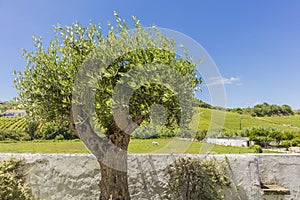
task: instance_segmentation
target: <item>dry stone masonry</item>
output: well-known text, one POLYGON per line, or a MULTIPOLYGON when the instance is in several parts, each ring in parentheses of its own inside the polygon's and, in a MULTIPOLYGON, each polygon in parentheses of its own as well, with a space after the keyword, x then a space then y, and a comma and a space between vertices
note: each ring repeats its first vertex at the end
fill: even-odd
MULTIPOLYGON (((260 199, 265 200, 293 200, 300 199, 300 155, 273 155, 262 155, 251 154, 229 155, 169 155, 155 154, 151 155, 147 154, 131 154, 128 156, 129 184, 129 189, 133 200, 165 199, 168 178, 167 168, 171 164, 180 156, 187 157, 194 157, 200 159, 204 159, 208 157, 213 157, 219 160, 225 160, 228 165, 228 173, 231 183, 231 187, 223 191, 227 200, 256 200, 260 199), (289 193, 271 192, 273 195, 263 195, 262 184, 276 185, 289 193)), ((99 165, 94 156, 89 154, 24 154, 4 153, 0 155, 0 159, 7 159, 11 157, 22 158, 25 160, 28 176, 27 182, 30 186, 35 197, 42 199, 52 200, 61 199, 70 200, 81 199, 96 200, 99 196, 99 190, 100 174, 99 165)))

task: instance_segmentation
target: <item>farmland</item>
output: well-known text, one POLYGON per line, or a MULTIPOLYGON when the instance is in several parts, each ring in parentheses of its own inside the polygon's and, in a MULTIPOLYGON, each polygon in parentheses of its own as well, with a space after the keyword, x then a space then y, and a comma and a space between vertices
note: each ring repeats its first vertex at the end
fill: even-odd
POLYGON ((240 115, 240 114, 232 112, 226 112, 218 110, 212 110, 204 108, 200 108, 200 112, 194 116, 194 119, 191 125, 192 128, 194 128, 198 125, 198 130, 206 130, 210 127, 213 129, 224 129, 230 132, 236 132, 240 130, 240 129, 249 128, 256 126, 272 127, 284 131, 296 132, 300 131, 300 115, 286 116, 259 117, 253 117, 249 115, 245 114, 240 115), (219 123, 224 119, 224 125, 219 123), (212 115, 214 116, 212 119, 212 115), (199 120, 199 126, 198 124, 199 120))
POLYGON ((15 117, 17 118, 9 118, 1 117, 0 120, 0 130, 2 129, 6 130, 10 130, 25 131, 26 125, 26 120, 23 118, 15 117))
MULTIPOLYGON (((213 110, 205 108, 194 108, 198 110, 194 116, 190 126, 191 129, 200 131, 205 130, 222 130, 231 133, 236 133, 242 129, 260 126, 263 127, 271 127, 277 129, 281 131, 294 132, 300 132, 300 115, 284 116, 260 117, 253 117, 249 115, 245 114, 240 114, 233 112, 226 112, 219 110, 213 110)), ((15 131, 19 133, 24 133, 27 125, 25 118, 8 118, 0 117, 0 130, 9 131, 15 131)), ((42 128, 41 126, 38 126, 38 130, 42 128)))

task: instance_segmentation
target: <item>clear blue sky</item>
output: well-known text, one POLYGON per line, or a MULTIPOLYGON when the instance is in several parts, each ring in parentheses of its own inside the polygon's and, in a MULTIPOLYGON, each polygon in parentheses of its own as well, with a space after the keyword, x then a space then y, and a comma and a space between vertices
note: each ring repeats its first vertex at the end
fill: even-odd
POLYGON ((17 1, 0 1, 0 100, 9 100, 18 95, 13 86, 13 70, 20 70, 24 68, 25 59, 21 57, 21 48, 32 49, 33 43, 31 39, 32 35, 42 36, 46 42, 53 38, 53 25, 60 24, 67 25, 76 20, 83 24, 88 24, 89 20, 106 25, 108 20, 113 20, 113 10, 117 11, 121 17, 129 20, 132 15, 138 16, 144 26, 155 24, 160 27, 168 28, 179 31, 191 37, 201 44, 211 56, 217 65, 222 75, 225 85, 228 107, 245 107, 264 102, 279 104, 289 104, 295 109, 300 109, 300 1, 296 0, 250 0, 220 0, 168 1, 158 0, 144 1, 138 0, 118 1, 114 0, 106 1, 59 1, 55 0, 43 1, 37 0, 17 1))

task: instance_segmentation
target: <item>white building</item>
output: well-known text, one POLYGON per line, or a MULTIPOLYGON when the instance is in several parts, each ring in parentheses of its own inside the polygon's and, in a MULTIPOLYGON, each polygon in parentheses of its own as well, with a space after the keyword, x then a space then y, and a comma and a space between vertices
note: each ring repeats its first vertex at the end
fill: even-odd
POLYGON ((26 111, 24 110, 20 110, 8 109, 10 110, 6 110, 4 113, 4 117, 8 117, 6 118, 13 117, 19 117, 24 116, 26 115, 26 111))
POLYGON ((226 137, 219 137, 217 138, 206 138, 205 141, 206 142, 208 143, 222 145, 227 146, 231 146, 246 147, 250 146, 250 142, 247 137, 236 137, 232 138, 226 137))

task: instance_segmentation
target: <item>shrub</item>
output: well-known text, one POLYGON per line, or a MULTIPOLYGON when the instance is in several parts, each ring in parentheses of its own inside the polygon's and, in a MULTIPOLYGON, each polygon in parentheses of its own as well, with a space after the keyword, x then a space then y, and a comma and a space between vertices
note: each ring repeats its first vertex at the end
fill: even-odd
POLYGON ((40 125, 36 122, 32 121, 28 121, 26 125, 25 132, 29 135, 32 140, 35 139, 35 135, 37 130, 38 130, 38 125, 40 125))
POLYGON ((135 130, 132 135, 134 136, 132 137, 139 139, 143 139, 158 138, 158 129, 157 131, 156 127, 150 125, 148 126, 143 126, 140 128, 135 130))
POLYGON ((175 137, 177 133, 177 129, 175 129, 173 130, 166 127, 162 127, 159 133, 159 138, 168 138, 175 137))
POLYGON ((0 139, 1 141, 6 140, 22 141, 26 141, 31 140, 31 137, 23 131, 17 130, 0 130, 0 139))
MULTIPOLYGON (((279 145, 281 140, 287 139, 286 138, 286 137, 290 138, 290 137, 289 133, 283 133, 279 130, 269 127, 252 127, 249 132, 249 140, 251 141, 255 141, 255 142, 265 146, 266 149, 268 147, 270 142, 272 141, 276 141, 277 145, 279 145)), ((294 137, 293 135, 290 136, 294 137)))
POLYGON ((250 129, 249 128, 245 128, 243 129, 239 131, 238 130, 238 135, 242 137, 249 137, 250 133, 250 129))
POLYGON ((64 140, 65 139, 63 135, 59 134, 60 135, 56 135, 54 140, 64 140))
POLYGON ((142 124, 142 126, 138 129, 137 129, 132 133, 132 137, 139 139, 162 138, 168 138, 176 136, 177 131, 175 130, 170 129, 164 126, 155 126, 148 124, 142 124))
POLYGON ((200 130, 202 131, 198 131, 195 136, 195 139, 198 141, 202 141, 206 136, 208 131, 206 130, 200 130))
POLYGON ((254 150, 255 153, 263 153, 262 147, 259 145, 252 145, 250 148, 254 150))
POLYGON ((286 147, 287 148, 292 146, 292 142, 289 140, 285 140, 281 142, 280 146, 282 147, 286 147))
POLYGON ((193 199, 202 200, 215 200, 222 199, 221 191, 220 191, 222 187, 227 187, 230 185, 226 174, 226 170, 227 164, 223 161, 217 161, 214 159, 205 160, 201 161, 197 159, 187 158, 180 158, 175 161, 175 166, 170 166, 168 171, 170 178, 168 184, 168 192, 169 194, 168 199, 178 199, 195 200, 193 199))
POLYGON ((10 160, 6 160, 0 161, 0 199, 7 200, 13 200, 18 199, 27 200, 32 199, 30 188, 25 184, 25 175, 23 169, 24 165, 22 160, 20 160, 13 158, 8 159, 10 160))
POLYGON ((71 134, 69 129, 68 128, 68 127, 61 126, 55 125, 51 123, 46 123, 38 132, 35 136, 35 139, 49 140, 58 139, 56 140, 69 139, 73 139, 76 137, 71 134))
POLYGON ((298 146, 300 143, 300 138, 298 137, 297 137, 291 140, 291 146, 298 146))
POLYGON ((177 136, 183 138, 192 138, 193 136, 193 134, 191 132, 193 131, 189 130, 184 130, 178 129, 178 131, 177 136))

